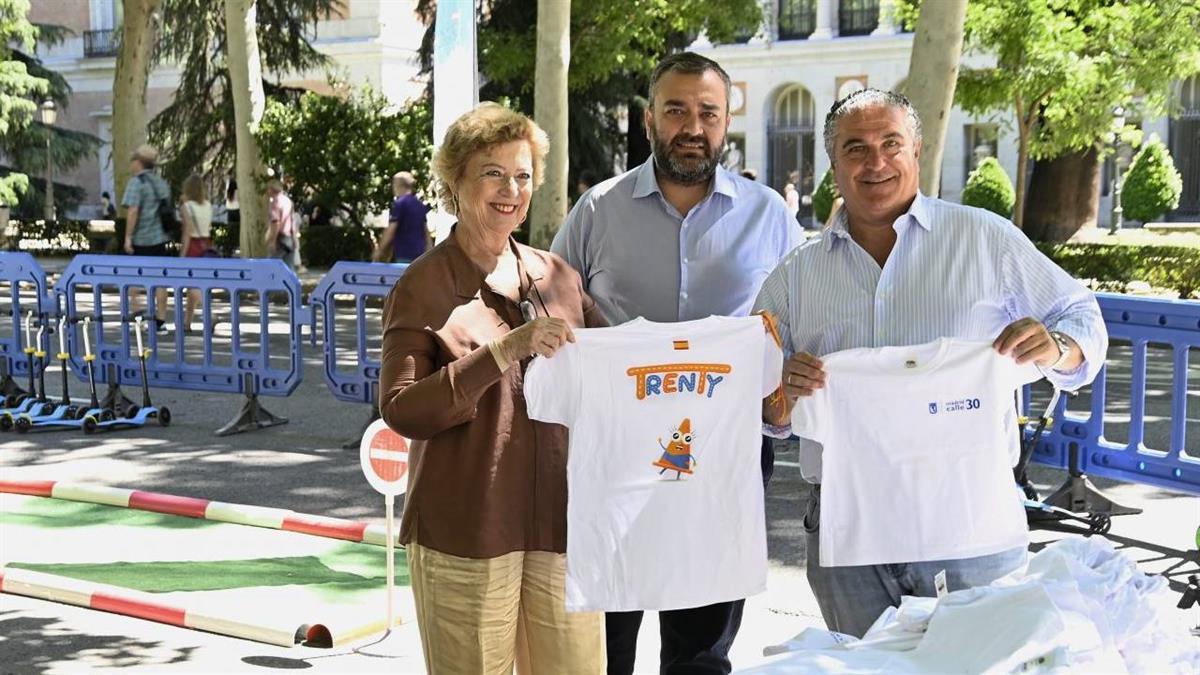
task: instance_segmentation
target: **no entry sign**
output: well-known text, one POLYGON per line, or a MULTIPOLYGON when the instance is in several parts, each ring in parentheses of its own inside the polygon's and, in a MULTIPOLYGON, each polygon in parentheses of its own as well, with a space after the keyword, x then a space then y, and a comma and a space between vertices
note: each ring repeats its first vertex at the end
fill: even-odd
POLYGON ((368 426, 360 445, 360 464, 366 479, 375 490, 387 496, 394 496, 404 493, 407 485, 408 457, 408 441, 390 429, 383 420, 377 420, 368 426))
POLYGON ((360 465, 365 477, 371 486, 385 496, 386 538, 387 618, 388 633, 394 624, 394 506, 395 496, 405 493, 407 482, 409 447, 407 439, 394 433, 381 418, 368 426, 360 443, 360 465))

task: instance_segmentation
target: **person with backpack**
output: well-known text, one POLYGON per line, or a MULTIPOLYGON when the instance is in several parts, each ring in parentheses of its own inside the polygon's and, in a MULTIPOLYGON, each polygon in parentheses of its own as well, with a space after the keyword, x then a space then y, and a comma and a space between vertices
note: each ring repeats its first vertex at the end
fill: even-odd
MULTIPOLYGON (((164 217, 171 222, 175 221, 170 189, 164 180, 154 172, 158 157, 157 149, 144 143, 131 156, 131 173, 133 177, 128 181, 121 204, 127 208, 124 247, 126 253, 138 256, 168 256, 167 245, 170 239, 164 228, 164 217)), ((165 321, 167 290, 159 287, 155 292, 155 315, 156 329, 160 332, 165 331, 165 321)))

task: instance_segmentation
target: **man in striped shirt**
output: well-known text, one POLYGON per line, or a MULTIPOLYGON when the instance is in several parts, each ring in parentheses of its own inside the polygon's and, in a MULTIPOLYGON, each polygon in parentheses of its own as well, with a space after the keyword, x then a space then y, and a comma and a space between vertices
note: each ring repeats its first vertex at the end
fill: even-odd
MULTIPOLYGON (((995 349, 1021 363, 1034 362, 1057 388, 1074 389, 1091 382, 1104 362, 1108 339, 1094 295, 1041 254, 1012 222, 989 212, 924 196, 919 191, 920 120, 908 100, 896 93, 867 89, 834 103, 824 125, 825 145, 845 204, 824 233, 796 249, 767 277, 754 307, 777 316, 786 359, 783 375, 786 401, 764 408, 764 420, 784 434, 796 397, 809 396, 827 382, 820 357, 845 349, 923 344, 942 337, 992 341, 995 349)), ((829 628, 861 636, 886 607, 899 604, 901 595, 930 594, 921 563, 898 560, 891 564, 823 568, 818 564, 819 492, 821 477, 821 445, 801 440, 801 472, 812 488, 805 518, 808 548, 807 574, 829 628)), ((984 585, 1024 564, 1024 547, 986 556, 936 562, 958 586, 984 585)))

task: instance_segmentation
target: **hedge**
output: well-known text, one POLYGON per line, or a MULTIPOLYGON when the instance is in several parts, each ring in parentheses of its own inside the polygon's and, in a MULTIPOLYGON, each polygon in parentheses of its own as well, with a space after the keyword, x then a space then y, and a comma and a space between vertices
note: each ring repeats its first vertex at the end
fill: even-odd
POLYGON ((813 214, 817 221, 824 223, 828 221, 834 200, 839 196, 832 169, 827 169, 812 197, 813 214))
POLYGON ((961 204, 982 208, 1008 219, 1012 216, 1015 199, 1015 192, 1011 181, 995 157, 987 157, 970 174, 961 196, 961 204))
POLYGON ((1126 217, 1132 220, 1143 222, 1153 221, 1165 213, 1178 207, 1182 191, 1182 177, 1175 167, 1169 151, 1157 137, 1152 137, 1135 156, 1122 184, 1121 206, 1126 217))
POLYGON ((92 233, 87 220, 63 220, 54 221, 32 220, 10 220, 8 227, 9 233, 0 233, 5 236, 3 249, 11 251, 25 251, 41 255, 57 255, 93 252, 103 253, 105 246, 113 235, 97 236, 92 233))
POLYGON ((369 227, 341 227, 329 225, 309 227, 302 231, 301 240, 301 253, 306 265, 319 268, 328 268, 339 260, 356 261, 369 261, 375 244, 369 227))
POLYGON ((1149 284, 1152 288, 1177 292, 1182 299, 1200 297, 1200 248, 1176 246, 1084 243, 1049 244, 1039 242, 1038 248, 1071 275, 1081 280, 1090 281, 1096 290, 1116 292, 1124 292, 1130 282, 1142 281, 1149 284))

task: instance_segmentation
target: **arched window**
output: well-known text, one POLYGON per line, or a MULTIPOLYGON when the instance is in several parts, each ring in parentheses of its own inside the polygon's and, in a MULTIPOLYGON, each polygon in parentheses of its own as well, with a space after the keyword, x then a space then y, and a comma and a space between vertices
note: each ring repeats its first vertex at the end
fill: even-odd
POLYGON ((1200 113, 1200 76, 1194 76, 1184 81, 1180 84, 1180 94, 1179 98, 1183 114, 1193 114, 1200 113))
POLYGON ((1178 92, 1178 107, 1176 115, 1170 120, 1169 131, 1169 148, 1176 167, 1183 179, 1183 188, 1179 207, 1167 215, 1168 220, 1200 220, 1200 75, 1181 81, 1178 92))
MULTIPOLYGON (((803 85, 796 84, 782 89, 776 98, 768 129, 768 152, 770 172, 767 183, 782 195, 788 183, 792 183, 802 196, 811 194, 815 188, 814 163, 814 146, 816 109, 811 93, 803 85)), ((811 206, 802 202, 798 216, 802 222, 811 215, 811 206)))
POLYGON ((793 85, 780 93, 776 101, 775 109, 772 121, 774 126, 789 127, 807 127, 811 129, 814 125, 815 108, 812 97, 808 90, 800 85, 793 85))

